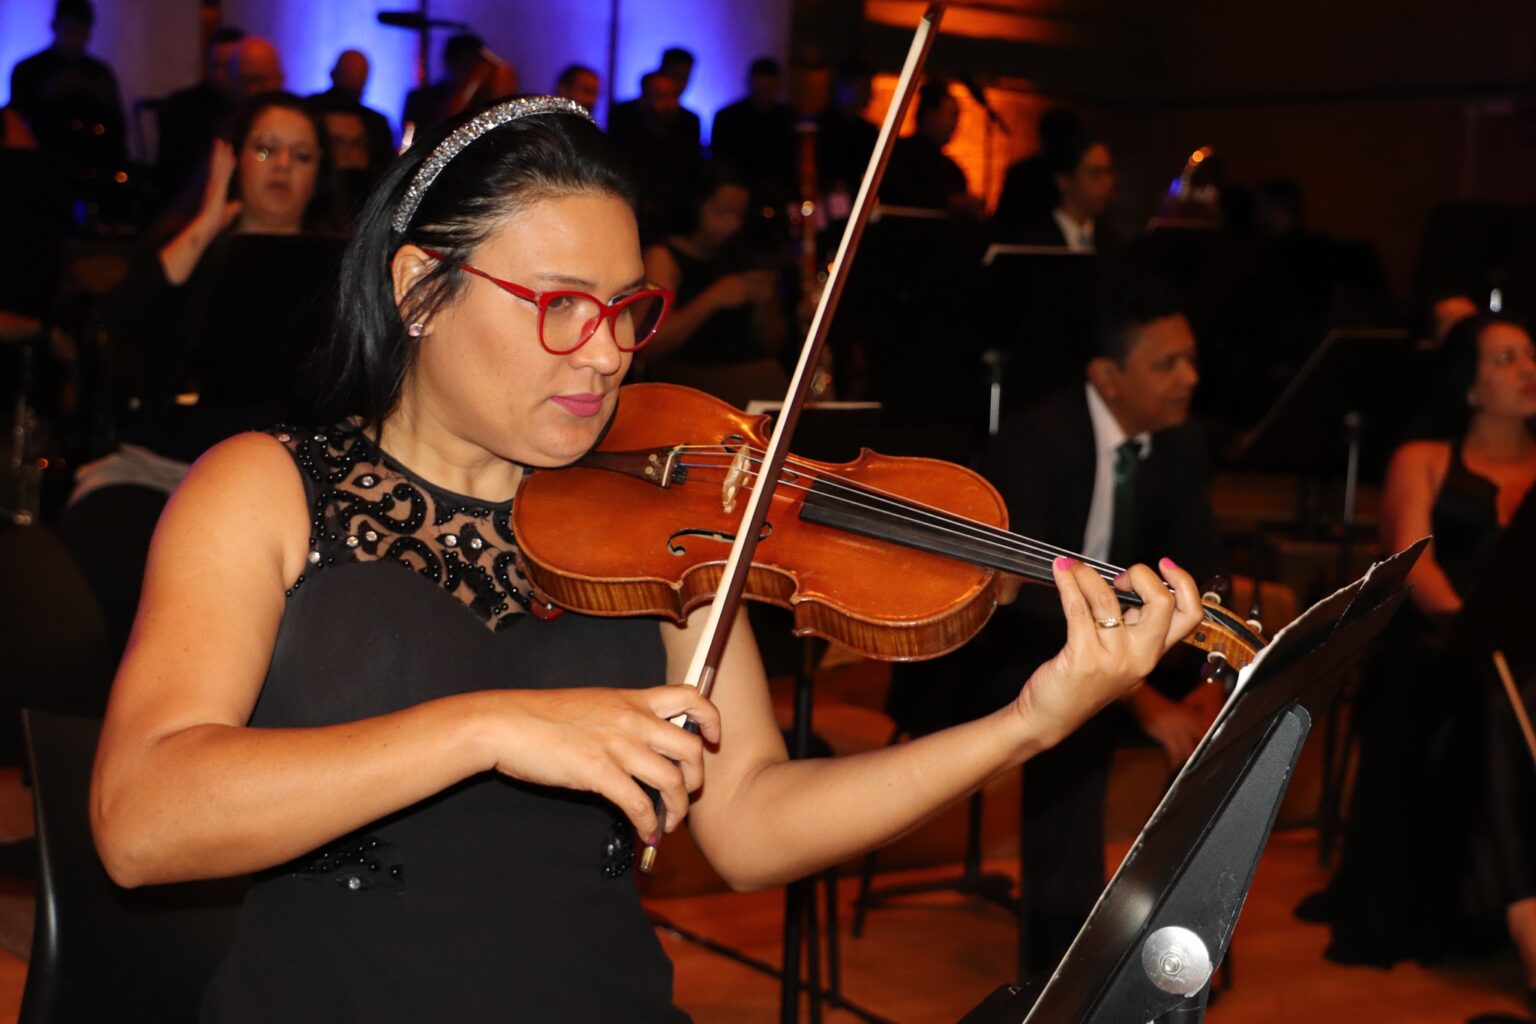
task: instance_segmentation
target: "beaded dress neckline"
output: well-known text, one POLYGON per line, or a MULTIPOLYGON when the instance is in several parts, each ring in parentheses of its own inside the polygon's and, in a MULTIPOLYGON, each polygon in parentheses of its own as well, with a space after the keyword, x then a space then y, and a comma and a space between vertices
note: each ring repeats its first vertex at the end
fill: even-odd
POLYGON ((305 480, 311 523, 307 568, 288 590, 289 596, 315 573, 340 564, 389 560, 415 571, 462 602, 490 629, 499 630, 518 623, 534 601, 533 589, 525 575, 510 523, 511 501, 490 502, 444 490, 419 476, 381 450, 363 430, 347 423, 315 431, 277 425, 267 432, 291 451, 305 480))

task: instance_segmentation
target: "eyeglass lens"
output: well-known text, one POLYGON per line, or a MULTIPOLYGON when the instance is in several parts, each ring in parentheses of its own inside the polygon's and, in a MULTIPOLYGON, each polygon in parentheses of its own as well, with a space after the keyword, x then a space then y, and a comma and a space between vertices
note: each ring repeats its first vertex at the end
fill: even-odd
MULTIPOLYGON (((595 334, 601 325, 601 310, 591 298, 573 294, 553 296, 546 305, 541 326, 543 342, 548 349, 557 353, 567 353, 579 347, 595 334)), ((664 309, 663 297, 653 293, 641 293, 620 302, 613 311, 613 327, 616 346, 623 351, 630 351, 644 344, 657 329, 664 309)))

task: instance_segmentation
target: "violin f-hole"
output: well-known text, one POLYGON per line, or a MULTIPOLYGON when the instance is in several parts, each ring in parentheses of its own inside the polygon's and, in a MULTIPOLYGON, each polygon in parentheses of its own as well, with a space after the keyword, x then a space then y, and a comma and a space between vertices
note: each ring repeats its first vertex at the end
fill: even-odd
MULTIPOLYGON (((685 554, 688 549, 680 542, 683 538, 696 537, 719 542, 729 545, 734 543, 736 534, 727 532, 697 528, 686 528, 675 532, 668 537, 667 546, 669 553, 679 557, 685 554)), ((769 538, 773 532, 773 524, 766 520, 758 536, 759 543, 769 538)))

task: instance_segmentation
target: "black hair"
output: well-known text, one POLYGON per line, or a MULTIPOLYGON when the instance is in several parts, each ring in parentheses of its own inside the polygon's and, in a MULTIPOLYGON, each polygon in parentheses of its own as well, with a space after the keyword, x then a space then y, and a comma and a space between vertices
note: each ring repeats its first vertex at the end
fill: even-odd
POLYGON ((1481 358, 1480 340, 1491 327, 1502 324, 1524 329, 1524 325, 1503 316, 1485 312, 1463 318, 1448 331, 1434 358, 1434 367, 1428 392, 1416 428, 1410 432, 1416 436, 1441 439, 1458 439, 1466 433, 1475 411, 1468 402, 1468 393, 1476 381, 1481 358))
POLYGON ((247 34, 244 29, 237 26, 230 25, 218 28, 210 35, 208 41, 210 45, 219 45, 239 42, 245 39, 247 34))
MULTIPOLYGON (((333 156, 331 151, 329 134, 323 121, 314 108, 294 93, 273 91, 254 96, 237 108, 228 125, 228 138, 238 157, 258 118, 267 111, 276 108, 290 110, 306 118, 315 132, 319 157, 314 193, 306 207, 302 225, 307 229, 329 229, 335 226, 331 221, 336 212, 333 156)), ((237 173, 231 180, 229 195, 231 199, 239 198, 239 177, 237 173)))
POLYGON ((684 200, 678 208, 673 228, 677 233, 687 235, 697 227, 699 210, 719 189, 729 186, 736 186, 750 191, 751 183, 741 165, 728 157, 714 156, 699 163, 685 184, 684 200))
POLYGON ((1126 268, 1101 282, 1088 336, 1090 358, 1107 358, 1124 367, 1138 329, 1158 320, 1185 313, 1185 301, 1176 286, 1164 276, 1148 270, 1126 268))
POLYGON ((777 61, 770 57, 762 57, 753 61, 749 67, 749 79, 764 76, 782 77, 781 67, 777 61))
POLYGON ((696 62, 694 54, 690 51, 681 47, 669 47, 662 52, 659 66, 663 68, 670 64, 679 63, 686 63, 691 66, 696 62))
POLYGON ((480 37, 469 33, 459 33, 450 37, 445 41, 442 52, 442 62, 445 66, 450 67, 465 59, 478 56, 484 48, 484 42, 480 37))
POLYGON ((925 82, 919 90, 916 117, 920 120, 940 107, 946 100, 951 99, 950 84, 947 80, 937 79, 932 79, 925 82))
POLYGON ((1101 144, 1103 140, 1080 125, 1077 130, 1069 135, 1065 135, 1045 144, 1042 151, 1046 167, 1053 180, 1058 175, 1072 176, 1076 172, 1084 157, 1093 146, 1101 144))
POLYGON ((568 87, 574 83, 577 77, 583 74, 589 74, 597 78, 597 72, 590 67, 579 63, 575 63, 567 66, 561 71, 556 81, 556 86, 561 88, 568 87))
POLYGON ((450 161, 429 187, 404 234, 394 231, 393 220, 420 167, 449 134, 480 111, 469 111, 420 139, 386 171, 365 202, 342 260, 331 337, 314 358, 309 412, 320 424, 356 416, 365 429, 375 429, 395 407, 416 353, 415 341, 407 335, 407 323, 427 320, 455 300, 469 278, 453 265, 473 261, 475 251, 511 213, 539 199, 582 193, 609 194, 635 205, 635 188, 618 154, 596 126, 579 114, 551 113, 524 117, 484 133, 450 161), (390 263, 398 249, 409 242, 445 255, 415 282, 401 304, 396 303, 390 263))
POLYGON ((93 5, 87 0, 57 0, 54 16, 54 22, 69 22, 90 26, 94 26, 95 16, 93 5))

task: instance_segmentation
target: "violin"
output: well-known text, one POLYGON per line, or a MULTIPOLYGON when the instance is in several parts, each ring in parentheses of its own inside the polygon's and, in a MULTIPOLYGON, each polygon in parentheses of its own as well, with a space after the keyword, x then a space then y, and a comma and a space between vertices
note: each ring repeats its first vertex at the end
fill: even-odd
MULTIPOLYGON (((789 456, 777 479, 746 577, 743 596, 791 609, 797 636, 822 636, 877 660, 909 661, 936 657, 962 646, 982 628, 1016 577, 1053 586, 1052 561, 1069 551, 1007 531, 1007 511, 997 491, 979 473, 935 459, 883 456, 866 449, 852 463, 832 464, 789 456)), ((740 501, 755 487, 772 417, 751 416, 703 392, 668 384, 638 384, 622 388, 614 418, 598 447, 572 467, 526 474, 511 513, 527 574, 541 595, 557 606, 596 616, 650 615, 682 622, 691 610, 713 599, 741 518, 740 501)), ((1242 668, 1263 645, 1256 623, 1242 621, 1206 594, 1203 623, 1184 641, 1206 652, 1213 668, 1242 668)), ((1073 554, 1111 581, 1122 569, 1073 554)), ((1123 605, 1141 604, 1134 593, 1116 592, 1123 605)))

